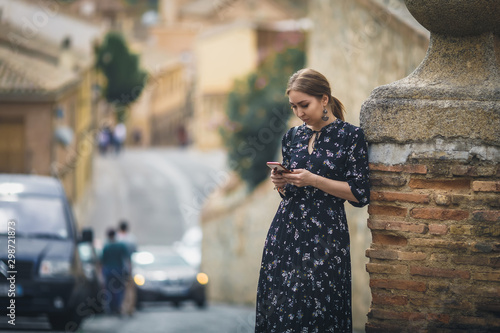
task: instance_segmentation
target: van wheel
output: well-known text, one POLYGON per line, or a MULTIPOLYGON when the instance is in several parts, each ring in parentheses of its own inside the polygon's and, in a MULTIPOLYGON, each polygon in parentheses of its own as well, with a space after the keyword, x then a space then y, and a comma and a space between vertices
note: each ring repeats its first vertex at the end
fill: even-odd
POLYGON ((48 319, 53 329, 59 331, 70 332, 74 332, 78 330, 83 319, 75 313, 67 313, 65 314, 58 314, 48 315, 48 319))
POLYGON ((196 300, 196 306, 197 304, 198 308, 203 309, 207 307, 207 304, 206 299, 196 300))

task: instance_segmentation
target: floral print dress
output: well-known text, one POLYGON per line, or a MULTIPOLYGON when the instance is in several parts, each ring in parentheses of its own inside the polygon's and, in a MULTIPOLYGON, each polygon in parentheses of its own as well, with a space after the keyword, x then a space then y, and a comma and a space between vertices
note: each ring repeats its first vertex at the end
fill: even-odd
MULTIPOLYGON (((349 234, 344 208, 344 200, 310 186, 300 188, 287 183, 282 194, 282 200, 270 227, 265 243, 263 254, 257 295, 256 324, 255 332, 278 333, 297 333, 352 332, 351 313, 351 276, 349 234)), ((367 146, 362 129, 338 119, 324 127, 316 134, 312 154, 308 153, 308 142, 315 133, 304 124, 299 126, 293 141, 291 143, 292 128, 284 136, 282 142, 283 165, 290 169, 304 169, 327 178, 348 182, 352 192, 359 202, 349 202, 354 206, 361 207, 369 203, 369 176, 367 146)))

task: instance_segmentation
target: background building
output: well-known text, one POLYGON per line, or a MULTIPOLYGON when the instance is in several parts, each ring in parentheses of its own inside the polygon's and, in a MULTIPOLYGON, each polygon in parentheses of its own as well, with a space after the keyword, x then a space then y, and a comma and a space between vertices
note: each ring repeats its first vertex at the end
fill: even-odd
POLYGON ((58 5, 48 6, 41 4, 33 5, 27 2, 15 2, 2 0, 0 6, 2 17, 0 32, 0 172, 21 173, 32 173, 44 175, 52 175, 60 178, 71 201, 76 202, 84 192, 92 172, 92 157, 94 146, 94 99, 92 88, 95 78, 92 53, 93 42, 101 35, 101 29, 60 13, 58 5))
POLYGON ((219 133, 219 129, 227 120, 225 115, 227 98, 234 87, 235 80, 241 80, 250 73, 255 71, 264 58, 270 54, 283 51, 288 47, 296 47, 306 39, 305 29, 307 21, 283 21, 259 23, 242 21, 213 28, 200 36, 196 45, 196 80, 195 113, 193 133, 195 133, 195 144, 202 149, 212 149, 222 147, 222 139, 219 133))
MULTIPOLYGON (((256 68, 261 60, 272 50, 280 50, 287 45, 295 45, 304 39, 297 24, 292 22, 277 22, 297 17, 297 10, 280 2, 268 0, 256 2, 251 0, 231 1, 188 0, 164 0, 159 2, 158 21, 149 28, 149 36, 145 41, 134 41, 135 49, 142 54, 150 76, 149 85, 154 103, 149 105, 149 133, 144 141, 156 145, 175 144, 179 142, 179 137, 187 136, 189 141, 203 149, 222 148, 218 126, 223 125, 226 99, 236 79, 241 78, 256 68)), ((146 127, 134 124, 136 117, 134 113, 140 114, 139 118, 144 118, 145 112, 137 110, 133 106, 130 127, 146 127)))
POLYGON ((189 76, 189 62, 183 59, 177 54, 172 55, 159 48, 148 48, 140 51, 141 57, 141 67, 147 71, 148 75, 147 83, 138 101, 133 105, 128 123, 130 130, 128 143, 148 146, 169 145, 173 146, 187 144, 189 139, 187 134, 186 127, 192 120, 193 113, 191 100, 192 80, 189 76), (137 142, 135 133, 140 133, 141 142, 137 142))

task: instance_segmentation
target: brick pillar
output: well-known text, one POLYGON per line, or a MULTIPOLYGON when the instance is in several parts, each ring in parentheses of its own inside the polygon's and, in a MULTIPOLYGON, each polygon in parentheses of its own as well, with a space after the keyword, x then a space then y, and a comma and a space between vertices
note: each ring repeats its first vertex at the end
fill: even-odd
POLYGON ((414 17, 432 33, 427 54, 421 65, 409 76, 399 81, 376 88, 362 106, 361 123, 370 145, 372 192, 368 224, 372 234, 372 244, 366 252, 369 262, 366 268, 370 275, 372 301, 366 332, 500 332, 500 72, 495 56, 493 30, 499 31, 500 1, 477 0, 406 0, 406 5, 414 17))

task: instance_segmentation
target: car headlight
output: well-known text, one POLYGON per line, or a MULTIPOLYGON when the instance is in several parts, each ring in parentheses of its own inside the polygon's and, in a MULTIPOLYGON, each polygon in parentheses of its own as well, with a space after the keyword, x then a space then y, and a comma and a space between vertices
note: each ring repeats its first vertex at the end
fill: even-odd
POLYGON ((39 273, 41 277, 48 277, 67 276, 71 274, 71 265, 69 261, 65 260, 43 260, 41 263, 39 273))
POLYGON ((134 277, 134 282, 135 282, 137 286, 143 286, 145 283, 145 277, 141 274, 136 274, 134 277))
POLYGON ((207 274, 203 273, 198 273, 196 277, 197 281, 202 285, 203 285, 207 284, 209 279, 208 278, 207 274))

